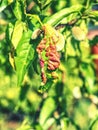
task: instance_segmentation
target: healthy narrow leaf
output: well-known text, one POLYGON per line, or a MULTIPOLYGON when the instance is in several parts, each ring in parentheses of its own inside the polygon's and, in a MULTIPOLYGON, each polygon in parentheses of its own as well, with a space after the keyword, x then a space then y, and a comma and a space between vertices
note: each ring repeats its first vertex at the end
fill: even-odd
POLYGON ((11 40, 14 27, 12 23, 9 23, 6 30, 6 41, 9 43, 11 43, 11 40))
POLYGON ((49 118, 47 117, 50 117, 53 112, 54 111, 56 107, 55 100, 51 97, 50 97, 46 99, 41 110, 40 117, 39 116, 39 121, 41 125, 44 125, 45 121, 49 118))
POLYGON ((73 7, 63 9, 53 15, 48 19, 47 19, 46 23, 51 24, 49 25, 54 25, 59 23, 64 17, 66 17, 71 14, 76 12, 80 13, 83 8, 83 6, 81 5, 76 5, 72 6, 73 7))
POLYGON ((29 44, 31 43, 29 43, 32 32, 29 30, 26 32, 24 32, 22 37, 16 49, 16 55, 15 59, 16 71, 18 79, 18 86, 20 86, 23 80, 25 74, 29 66, 33 59, 34 54, 34 50, 32 46, 29 44))
POLYGON ((23 5, 24 6, 22 2, 17 0, 16 0, 13 5, 12 8, 13 8, 13 12, 15 16, 18 20, 22 20, 23 18, 24 11, 23 7, 24 9, 23 5))
POLYGON ((80 67, 80 69, 84 76, 86 81, 87 82, 89 87, 87 87, 88 90, 91 94, 93 91, 93 90, 95 78, 94 70, 93 70, 92 66, 85 63, 82 63, 80 67))
POLYGON ((7 43, 10 47, 11 51, 9 54, 9 61, 12 67, 15 69, 14 58, 14 49, 12 45, 11 38, 12 40, 12 35, 14 28, 13 24, 11 23, 9 23, 6 30, 6 39, 7 43))

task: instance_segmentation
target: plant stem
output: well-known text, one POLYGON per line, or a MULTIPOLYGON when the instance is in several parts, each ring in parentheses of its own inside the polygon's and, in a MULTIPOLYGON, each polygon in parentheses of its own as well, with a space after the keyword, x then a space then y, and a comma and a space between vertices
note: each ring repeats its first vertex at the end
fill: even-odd
POLYGON ((41 25, 42 27, 43 25, 43 24, 40 19, 38 15, 28 14, 27 15, 27 16, 32 17, 38 20, 38 21, 41 25))

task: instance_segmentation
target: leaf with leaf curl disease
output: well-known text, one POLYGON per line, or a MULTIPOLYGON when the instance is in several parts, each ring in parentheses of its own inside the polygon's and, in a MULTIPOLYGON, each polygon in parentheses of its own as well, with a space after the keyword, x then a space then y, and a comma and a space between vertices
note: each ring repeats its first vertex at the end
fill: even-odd
POLYGON ((18 78, 18 86, 20 86, 23 80, 25 74, 29 66, 33 59, 34 55, 34 50, 32 46, 29 42, 30 42, 30 38, 32 33, 29 29, 28 31, 24 32, 22 37, 16 49, 15 63, 17 76, 18 78))

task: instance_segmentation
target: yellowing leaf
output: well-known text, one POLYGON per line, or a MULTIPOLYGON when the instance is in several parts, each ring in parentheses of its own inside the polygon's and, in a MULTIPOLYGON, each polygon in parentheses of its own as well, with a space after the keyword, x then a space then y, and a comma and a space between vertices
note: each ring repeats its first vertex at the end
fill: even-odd
POLYGON ((56 47, 57 51, 61 51, 64 47, 65 43, 65 41, 64 37, 61 33, 57 32, 59 37, 58 42, 57 40, 56 47))
POLYGON ((50 97, 46 99, 42 108, 41 111, 39 118, 39 121, 41 125, 45 125, 44 124, 49 117, 50 116, 52 115, 54 110, 55 110, 56 106, 55 101, 53 98, 50 97))
POLYGON ((81 40, 85 40, 86 36, 86 33, 83 31, 85 30, 83 30, 79 27, 78 26, 74 26, 72 29, 72 34, 75 39, 81 41, 81 40))
POLYGON ((13 2, 13 0, 8 0, 8 2, 9 4, 13 2))
POLYGON ((45 29, 46 32, 45 32, 47 35, 47 37, 51 37, 56 44, 57 51, 61 51, 64 47, 65 41, 64 36, 50 25, 48 24, 46 24, 44 25, 45 29))
POLYGON ((17 21, 15 25, 12 37, 12 43, 14 47, 15 48, 16 48, 22 36, 23 32, 23 23, 19 21, 17 21))
POLYGON ((14 59, 11 55, 11 53, 9 53, 9 61, 12 67, 15 69, 15 63, 14 59))

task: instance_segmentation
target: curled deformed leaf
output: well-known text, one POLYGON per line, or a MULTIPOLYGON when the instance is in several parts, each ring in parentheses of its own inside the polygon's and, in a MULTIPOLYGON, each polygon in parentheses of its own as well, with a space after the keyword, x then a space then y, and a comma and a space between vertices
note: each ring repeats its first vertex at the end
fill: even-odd
MULTIPOLYGON (((40 63, 41 71, 41 75, 42 83, 43 83, 41 87, 42 88, 44 88, 43 85, 47 84, 48 79, 52 77, 47 77, 49 76, 45 73, 47 72, 50 73, 52 73, 47 71, 54 71, 59 68, 60 62, 60 55, 58 51, 61 51, 64 47, 64 38, 62 34, 55 29, 50 25, 46 24, 45 23, 42 27, 42 31, 44 32, 44 37, 40 42, 37 47, 36 50, 38 54, 40 63)), ((45 88, 47 88, 46 85, 45 88)))
POLYGON ((55 29, 50 25, 48 24, 46 24, 44 25, 46 29, 45 30, 47 35, 50 35, 51 39, 52 37, 53 42, 57 43, 56 44, 56 47, 57 51, 61 51, 64 47, 65 41, 64 37, 60 32, 55 29))

